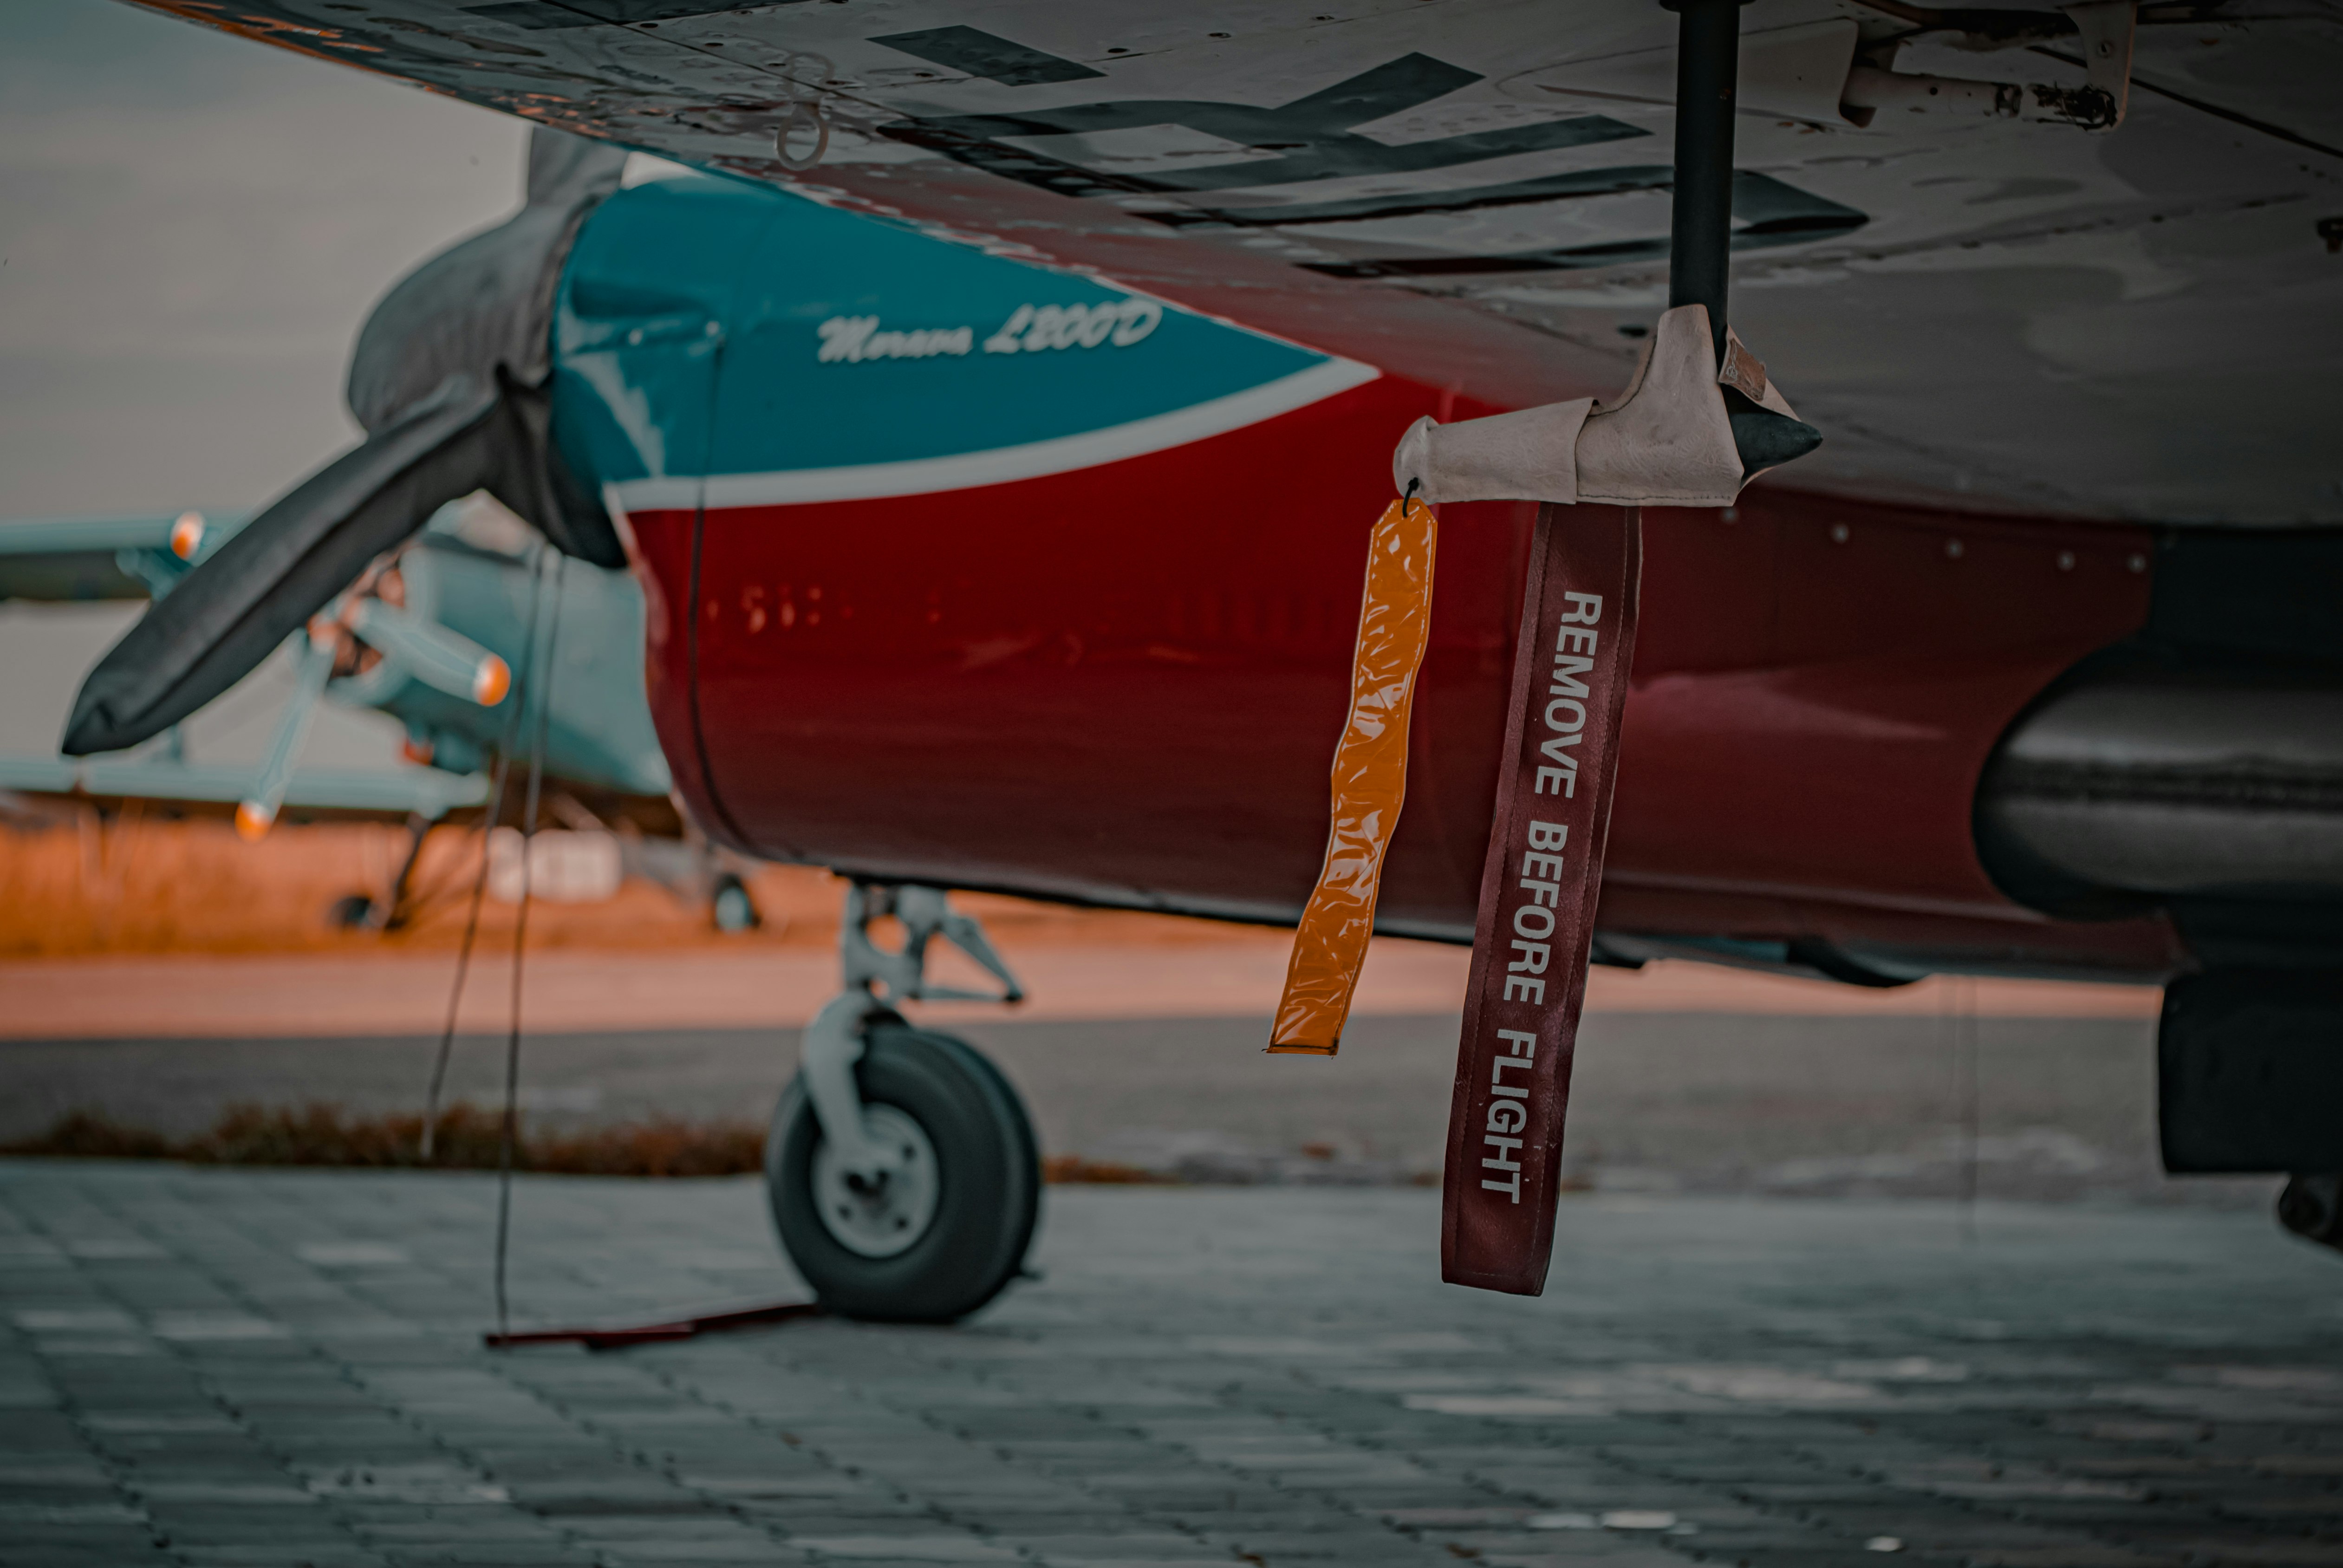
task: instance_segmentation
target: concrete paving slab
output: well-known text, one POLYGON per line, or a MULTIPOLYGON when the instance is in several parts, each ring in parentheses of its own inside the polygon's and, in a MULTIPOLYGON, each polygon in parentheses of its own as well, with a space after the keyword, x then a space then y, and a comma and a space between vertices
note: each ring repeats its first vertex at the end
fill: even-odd
MULTIPOLYGON (((2029 1567, 2343 1563, 2343 1264, 2279 1235, 2261 1214, 2137 1205, 1873 1201, 1590 1194, 1565 1206, 1548 1294, 1531 1301, 1455 1291, 1436 1282, 1436 1194, 1402 1188, 1052 1189, 1032 1282, 959 1329, 897 1329, 820 1320, 617 1353, 484 1350, 494 1179, 454 1174, 258 1171, 0 1161, 0 1233, 37 1267, 0 1270, 0 1363, 17 1399, 0 1406, 0 1563, 890 1563, 1495 1565, 1876 1564, 1884 1537, 1912 1557, 2029 1567)), ((525 1322, 621 1320, 802 1291, 772 1245, 756 1182, 525 1178, 516 1185, 512 1292, 525 1322)))

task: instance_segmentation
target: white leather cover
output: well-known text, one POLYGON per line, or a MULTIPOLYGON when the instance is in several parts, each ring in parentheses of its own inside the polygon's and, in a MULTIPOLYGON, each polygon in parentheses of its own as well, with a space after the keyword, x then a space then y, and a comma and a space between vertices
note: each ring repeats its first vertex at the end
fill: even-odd
MULTIPOLYGON (((1443 426, 1426 417, 1408 428, 1393 455, 1395 486, 1433 503, 1489 499, 1721 507, 1732 504, 1745 481, 1725 407, 1705 307, 1695 303, 1664 312, 1624 393, 1606 403, 1578 399, 1443 426)), ((1760 406, 1795 418, 1776 386, 1764 383, 1760 406)))
POLYGON ((1621 504, 1729 505, 1741 487, 1742 467, 1724 402, 1705 307, 1689 304, 1664 313, 1629 386, 1620 399, 1590 417, 1579 437, 1579 500, 1621 504))
POLYGON ((1403 496, 1414 481, 1419 498, 1433 503, 1490 499, 1532 499, 1572 503, 1578 494, 1575 445, 1594 400, 1583 398, 1443 426, 1427 416, 1408 428, 1393 456, 1394 483, 1403 496))

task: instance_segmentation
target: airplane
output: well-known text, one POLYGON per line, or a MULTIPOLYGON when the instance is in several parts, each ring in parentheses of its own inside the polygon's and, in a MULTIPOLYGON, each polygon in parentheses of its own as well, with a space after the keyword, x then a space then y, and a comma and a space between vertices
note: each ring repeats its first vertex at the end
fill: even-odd
POLYGON ((92 673, 65 739, 76 755, 137 743, 186 716, 342 593, 453 496, 487 488, 568 556, 642 583, 649 711, 690 819, 738 853, 832 867, 860 888, 840 1005, 817 1020, 777 1120, 767 1174, 783 1243, 823 1301, 861 1316, 951 1320, 1013 1278, 1032 1225, 1031 1131, 1010 1086, 972 1050, 880 1005, 921 993, 926 942, 954 934, 939 888, 1292 925, 1326 866, 1328 757, 1344 733, 1369 524, 1415 504, 1393 461, 1403 437, 1574 405, 1588 430, 1689 351, 1733 459, 1724 494, 1576 510, 1527 484, 1441 505, 1439 578, 1410 719, 1406 809, 1381 861, 1378 930, 1466 943, 1480 921, 1541 541, 1622 515, 1642 541, 1639 623, 1613 757, 1606 849, 1582 960, 1695 957, 1877 986, 1964 971, 2166 985, 2158 1057, 2167 1169, 2290 1172, 2280 1219, 2310 1240, 2343 1239, 2343 485, 2334 466, 2338 396, 2320 349, 2343 324, 2342 131, 2328 8, 2220 0, 1936 9, 1896 0, 1313 0, 1312 5, 722 5, 693 0, 132 0, 156 11, 518 115, 537 125, 521 214, 425 264, 379 306, 354 351, 349 397, 367 439, 291 491, 158 605, 92 673), (907 900, 920 916, 887 964, 856 950, 868 914, 907 900))
MULTIPOLYGON (((531 660, 522 635, 537 536, 478 495, 441 507, 364 596, 363 636, 341 627, 313 661, 305 638, 296 655, 297 683, 260 766, 189 759, 176 728, 157 752, 128 758, 0 757, 0 790, 30 800, 118 812, 133 802, 173 815, 228 815, 253 839, 278 819, 391 822, 404 826, 409 838, 386 888, 338 900, 329 915, 343 927, 390 931, 413 921, 428 901, 414 881, 426 839, 438 826, 480 826, 488 815, 494 754, 537 726, 527 693, 508 709, 502 699, 531 660), (318 697, 397 718, 407 731, 397 762, 383 767, 324 769, 299 765, 318 697)), ((747 882, 754 864, 706 842, 678 814, 641 686, 641 593, 628 576, 578 565, 560 576, 561 617, 573 632, 562 644, 558 678, 547 683, 543 763, 552 785, 545 811, 568 829, 608 836, 620 874, 657 883, 728 932, 753 929, 762 919, 747 882)), ((72 602, 162 598, 250 522, 250 514, 189 510, 168 516, 0 520, 0 600, 72 602)), ((509 778, 499 817, 508 824, 519 815, 521 779, 509 778)))

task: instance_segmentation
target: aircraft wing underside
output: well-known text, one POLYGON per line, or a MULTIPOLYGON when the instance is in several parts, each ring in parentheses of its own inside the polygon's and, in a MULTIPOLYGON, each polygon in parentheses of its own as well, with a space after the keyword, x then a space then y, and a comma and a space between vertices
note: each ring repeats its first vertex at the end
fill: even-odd
MULTIPOLYGON (((196 765, 150 758, 87 759, 0 755, 0 794, 66 801, 91 801, 117 806, 132 801, 154 803, 166 811, 227 818, 252 791, 254 769, 245 765, 196 765)), ((453 810, 481 806, 489 796, 485 775, 453 775, 418 767, 392 766, 377 769, 307 769, 291 775, 281 812, 287 820, 368 820, 407 822, 417 816, 435 822, 453 810)))
MULTIPOLYGON (((1674 18, 1652 0, 1311 0, 1309 5, 941 4, 928 0, 718 6, 702 0, 138 0, 135 3, 684 162, 790 186, 815 198, 1111 278, 1501 406, 1617 390, 1664 297, 1674 18)), ((2147 520, 2280 524, 2343 520, 2343 472, 2331 460, 2339 397, 2320 345, 2343 340, 2342 8, 2328 0, 2141 6, 2127 117, 2113 132, 1926 109, 1846 107, 1852 71, 2079 88, 2087 75, 2071 25, 2046 8, 1999 45, 1892 0, 1758 0, 1745 11, 1734 322, 1827 442, 1796 483, 1884 498, 2147 520)))

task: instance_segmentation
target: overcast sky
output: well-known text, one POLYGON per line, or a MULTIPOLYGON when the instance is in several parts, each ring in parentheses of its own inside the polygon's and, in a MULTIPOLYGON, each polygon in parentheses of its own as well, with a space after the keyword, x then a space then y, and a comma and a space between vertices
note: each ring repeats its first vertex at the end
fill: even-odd
POLYGON ((267 501, 357 437, 341 397, 345 357, 371 304, 414 263, 518 206, 524 126, 508 117, 108 0, 0 0, 0 518, 249 508, 267 501))
MULTIPOLYGON (((414 264, 518 206, 525 128, 516 120, 108 0, 0 0, 0 518, 253 508, 270 500, 357 437, 342 399, 346 355, 371 305, 414 264)), ((51 754, 78 677, 138 608, 0 605, 0 753, 51 754)), ((193 739, 201 760, 257 757, 282 701, 281 672, 272 668, 196 721, 193 739)), ((328 707, 307 752, 312 763, 387 764, 397 727, 328 707)))

